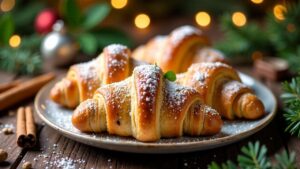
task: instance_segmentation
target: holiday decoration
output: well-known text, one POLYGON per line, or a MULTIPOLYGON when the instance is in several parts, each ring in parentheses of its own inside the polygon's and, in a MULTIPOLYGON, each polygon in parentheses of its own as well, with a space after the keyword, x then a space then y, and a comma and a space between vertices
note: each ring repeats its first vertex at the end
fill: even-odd
POLYGON ((260 79, 270 81, 279 81, 287 77, 289 73, 289 66, 287 61, 279 58, 269 57, 262 57, 264 58, 256 59, 254 62, 254 71, 255 75, 259 77, 260 79))
POLYGON ((78 50, 76 42, 66 33, 66 28, 65 30, 64 24, 62 20, 58 20, 53 26, 53 31, 46 35, 41 45, 41 52, 43 57, 55 65, 59 66, 63 66, 68 64, 71 62, 78 50))
POLYGON ((42 34, 49 33, 52 29, 52 27, 57 20, 58 19, 58 15, 57 14, 54 10, 50 9, 45 9, 37 15, 35 22, 35 28, 37 32, 42 34))

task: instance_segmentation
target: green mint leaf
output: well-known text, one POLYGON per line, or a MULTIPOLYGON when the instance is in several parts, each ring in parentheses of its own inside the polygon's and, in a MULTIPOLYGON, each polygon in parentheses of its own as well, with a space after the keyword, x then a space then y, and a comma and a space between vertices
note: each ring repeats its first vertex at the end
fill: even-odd
POLYGON ((164 76, 165 78, 171 81, 175 81, 176 79, 176 75, 173 71, 169 71, 165 73, 164 76))
POLYGON ((110 6, 106 3, 102 3, 104 4, 98 4, 94 5, 88 9, 84 19, 83 26, 86 29, 90 29, 96 26, 104 20, 108 15, 110 11, 110 6))

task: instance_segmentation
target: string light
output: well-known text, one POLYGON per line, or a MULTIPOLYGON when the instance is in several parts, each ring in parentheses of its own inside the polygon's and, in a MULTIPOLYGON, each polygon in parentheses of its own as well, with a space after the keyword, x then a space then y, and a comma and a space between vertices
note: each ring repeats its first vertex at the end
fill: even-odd
POLYGON ((4 12, 9 12, 13 8, 15 4, 15 0, 2 0, 1 4, 0 5, 0 9, 4 12))
POLYGON ((245 25, 247 21, 247 19, 244 13, 240 12, 234 12, 232 16, 232 21, 234 24, 235 25, 239 27, 241 27, 245 25))
POLYGON ((120 9, 124 8, 127 4, 127 0, 111 0, 111 4, 113 8, 120 9))
POLYGON ((195 16, 196 23, 201 26, 204 27, 208 26, 210 24, 211 20, 211 19, 210 15, 206 12, 201 11, 203 12, 198 12, 195 16))
POLYGON ((146 14, 140 14, 136 16, 134 22, 136 27, 141 28, 139 29, 144 29, 148 27, 149 26, 151 21, 149 16, 146 14))
POLYGON ((251 0, 251 2, 255 4, 259 4, 263 3, 263 0, 251 0))
POLYGON ((16 48, 20 46, 21 42, 21 37, 18 35, 14 35, 10 37, 9 41, 9 45, 14 48, 16 48))
POLYGON ((285 18, 284 14, 287 10, 286 7, 280 4, 278 4, 274 6, 273 11, 274 16, 279 20, 284 20, 285 18))

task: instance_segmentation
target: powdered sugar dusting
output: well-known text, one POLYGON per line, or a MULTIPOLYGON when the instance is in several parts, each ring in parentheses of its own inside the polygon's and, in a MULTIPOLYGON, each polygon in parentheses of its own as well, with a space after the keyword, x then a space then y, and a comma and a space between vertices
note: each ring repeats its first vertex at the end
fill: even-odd
POLYGON ((189 95, 194 94, 197 92, 191 88, 182 86, 168 81, 166 81, 165 93, 164 102, 171 112, 175 113, 175 115, 179 112, 181 112, 184 104, 185 104, 189 95))
POLYGON ((97 109, 97 103, 96 101, 92 99, 89 99, 79 105, 76 110, 76 112, 81 112, 85 111, 90 112, 95 112, 97 109))
POLYGON ((99 86, 100 82, 99 78, 99 74, 97 69, 99 60, 98 59, 94 59, 94 60, 84 63, 78 64, 74 66, 74 69, 77 69, 78 76, 81 77, 77 80, 81 80, 81 81, 84 85, 86 87, 87 91, 86 95, 90 98, 92 97, 94 92, 99 86))
POLYGON ((198 81, 196 82, 204 83, 205 80, 208 76, 206 72, 202 72, 196 71, 198 72, 195 72, 192 79, 198 81))
POLYGON ((107 54, 114 55, 120 55, 124 54, 124 53, 128 48, 126 46, 119 44, 112 44, 108 46, 104 49, 109 53, 107 54))
POLYGON ((220 114, 216 111, 216 110, 211 107, 206 105, 202 105, 203 110, 202 108, 202 110, 205 114, 218 115, 220 114))
POLYGON ((14 125, 10 123, 8 124, 1 124, 0 122, 0 129, 7 128, 15 129, 14 128, 16 127, 14 125))
POLYGON ((104 49, 105 53, 105 57, 108 57, 107 61, 108 69, 109 67, 108 75, 109 77, 113 77, 115 74, 120 73, 125 71, 125 69, 128 65, 129 57, 128 52, 128 48, 125 46, 117 44, 113 44, 108 46, 104 49))
POLYGON ((200 35, 201 33, 202 32, 198 29, 194 27, 186 25, 187 26, 182 26, 176 29, 172 32, 170 37, 171 39, 172 44, 174 44, 175 45, 180 43, 184 39, 192 35, 200 35))
MULTIPOLYGON (((111 105, 114 110, 115 111, 119 111, 117 110, 121 109, 121 105, 126 104, 130 104, 125 101, 130 101, 130 89, 129 82, 131 79, 132 78, 128 78, 125 80, 117 83, 113 83, 107 86, 107 88, 103 88, 103 90, 110 90, 108 89, 109 87, 112 91, 107 93, 105 96, 106 97, 106 101, 111 105)), ((130 112, 130 110, 127 110, 127 112, 130 112)), ((102 90, 101 88, 100 90, 102 90)))
POLYGON ((237 81, 229 81, 231 82, 227 82, 224 86, 222 92, 234 94, 238 93, 240 93, 238 92, 242 90, 240 89, 247 88, 250 90, 250 88, 244 84, 241 83, 237 81))
POLYGON ((134 70, 136 77, 136 81, 138 89, 139 97, 141 104, 145 104, 146 107, 153 108, 156 99, 155 99, 159 89, 159 84, 161 79, 162 73, 159 67, 155 65, 141 65, 143 66, 136 67, 134 70))
POLYGON ((214 69, 220 67, 228 67, 229 69, 230 66, 226 64, 219 62, 202 62, 204 63, 200 63, 202 67, 204 67, 210 69, 214 69))

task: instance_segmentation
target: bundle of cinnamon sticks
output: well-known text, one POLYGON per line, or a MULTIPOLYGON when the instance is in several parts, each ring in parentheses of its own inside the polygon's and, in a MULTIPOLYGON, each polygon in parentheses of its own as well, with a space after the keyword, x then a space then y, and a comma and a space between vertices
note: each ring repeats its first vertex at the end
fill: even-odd
MULTIPOLYGON (((42 75, 29 80, 28 81, 22 82, 19 80, 4 84, 0 84, 0 112, 5 109, 27 98, 34 96, 44 85, 50 81, 55 77, 53 73, 47 73, 49 74, 42 75)), ((37 141, 36 134, 36 128, 33 113, 31 107, 20 107, 17 112, 17 143, 20 147, 25 148, 31 148, 35 146, 37 141)))
POLYGON ((20 107, 17 112, 17 143, 20 147, 27 148, 31 148, 35 146, 36 144, 36 127, 35 125, 33 113, 31 107, 27 106, 29 107, 23 108, 25 107, 20 107))

